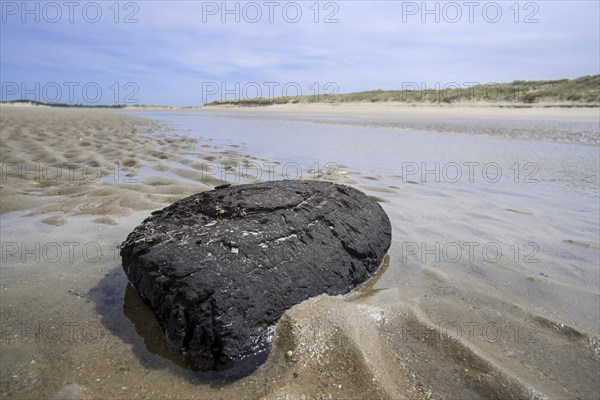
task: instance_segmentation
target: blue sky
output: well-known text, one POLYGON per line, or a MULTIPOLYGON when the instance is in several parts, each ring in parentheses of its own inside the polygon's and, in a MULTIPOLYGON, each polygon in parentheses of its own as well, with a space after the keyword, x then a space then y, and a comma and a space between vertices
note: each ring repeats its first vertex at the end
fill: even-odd
POLYGON ((115 6, 115 1, 76 1, 69 7, 63 1, 47 2, 2 0, 0 10, 0 66, 3 100, 26 98, 47 101, 107 104, 137 102, 147 104, 197 105, 214 100, 274 95, 310 94, 337 91, 341 93, 374 89, 399 89, 414 82, 429 88, 456 84, 466 86, 471 82, 501 82, 519 79, 559 79, 600 73, 600 10, 598 1, 476 2, 426 2, 426 14, 422 2, 337 1, 333 2, 298 1, 216 2, 184 1, 122 1, 115 6))

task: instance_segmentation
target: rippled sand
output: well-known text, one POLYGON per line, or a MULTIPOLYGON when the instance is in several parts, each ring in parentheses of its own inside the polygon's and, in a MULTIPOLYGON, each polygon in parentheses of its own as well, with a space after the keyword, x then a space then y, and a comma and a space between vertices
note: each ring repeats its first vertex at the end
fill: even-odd
MULTIPOLYGON (((396 160, 384 151, 400 151, 382 141, 379 157, 388 157, 391 168, 373 171, 356 161, 341 166, 336 180, 351 184, 381 201, 393 224, 393 245, 378 275, 349 296, 318 296, 288 310, 273 330, 273 348, 266 362, 246 377, 229 381, 187 369, 185 361, 165 343, 153 314, 126 281, 118 255, 118 243, 152 211, 179 198, 224 183, 218 176, 206 172, 206 162, 234 166, 268 159, 248 154, 244 142, 227 142, 207 129, 184 134, 178 126, 124 114, 85 110, 2 108, 0 120, 2 177, 1 199, 2 245, 0 394, 5 398, 179 398, 355 399, 596 398, 600 390, 599 291, 597 205, 598 176, 593 159, 598 147, 548 144, 550 155, 539 156, 541 185, 525 187, 502 181, 499 185, 441 184, 398 175, 396 160), (406 243, 449 243, 457 239, 499 243, 508 254, 497 263, 437 260, 431 257, 406 256, 406 243), (534 240, 539 246, 536 263, 515 262, 509 249, 512 241, 534 240), (38 164, 56 176, 59 167, 66 179, 49 179, 36 170, 38 164), (22 162, 29 168, 23 177, 15 166, 22 162), (76 177, 88 165, 88 175, 76 177)), ((502 156, 512 157, 513 142, 468 141, 456 146, 459 152, 484 154, 487 149, 505 146, 502 156)), ((434 146, 407 148, 416 157, 439 157, 434 146)), ((441 145, 444 156, 452 160, 452 145, 441 145)), ((523 149, 529 158, 538 146, 523 149)), ((405 136, 399 144, 417 142, 405 136)))
POLYGON ((99 111, 37 107, 3 106, 1 127, 2 157, 2 201, 0 213, 27 209, 27 215, 61 214, 42 220, 49 225, 62 225, 70 215, 100 215, 96 223, 113 224, 111 217, 125 216, 140 210, 152 210, 186 196, 225 183, 221 174, 215 174, 210 170, 215 163, 234 172, 258 158, 231 149, 240 147, 234 143, 227 148, 212 143, 212 139, 192 138, 177 134, 163 123, 128 115, 99 111))

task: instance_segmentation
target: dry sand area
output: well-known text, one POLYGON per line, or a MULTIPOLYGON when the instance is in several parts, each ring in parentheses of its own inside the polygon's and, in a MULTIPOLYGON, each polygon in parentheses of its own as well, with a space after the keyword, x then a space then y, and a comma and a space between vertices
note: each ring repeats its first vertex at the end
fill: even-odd
POLYGON ((509 118, 568 120, 589 121, 597 121, 600 114, 600 109, 596 107, 577 107, 559 106, 541 103, 534 106, 517 106, 513 103, 497 103, 475 102, 455 104, 436 104, 414 103, 410 104, 394 102, 379 102, 373 103, 353 102, 351 103, 298 103, 278 104, 266 106, 250 107, 223 105, 207 106, 206 109, 213 110, 242 110, 256 112, 284 112, 302 114, 366 115, 400 115, 428 117, 441 116, 468 118, 473 117, 498 118, 498 119, 509 118))

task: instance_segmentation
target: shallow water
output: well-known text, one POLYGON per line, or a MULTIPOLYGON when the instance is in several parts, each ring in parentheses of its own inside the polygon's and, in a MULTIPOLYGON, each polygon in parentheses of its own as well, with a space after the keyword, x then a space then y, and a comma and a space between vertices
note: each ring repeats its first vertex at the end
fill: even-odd
MULTIPOLYGON (((497 270, 491 277, 494 284, 505 284, 508 291, 514 291, 518 283, 505 280, 509 270, 513 277, 550 274, 546 281, 573 285, 573 290, 586 289, 598 295, 598 288, 599 198, 600 148, 594 146, 466 135, 411 132, 289 121, 287 116, 245 119, 237 114, 185 113, 168 113, 167 118, 178 123, 191 136, 206 136, 206 131, 220 143, 243 143, 246 152, 281 164, 274 166, 258 161, 255 168, 228 174, 218 167, 214 173, 235 183, 250 183, 260 175, 262 179, 269 178, 270 168, 291 178, 319 178, 308 170, 317 165, 327 170, 327 180, 353 179, 355 186, 380 199, 395 226, 394 243, 390 253, 399 270, 397 278, 406 279, 412 265, 445 268, 460 274, 460 264, 476 264, 497 270), (476 244, 456 247, 455 242, 476 244), (488 244, 488 255, 480 250, 488 244), (503 255, 496 261, 497 249, 503 255), (434 250, 437 242, 441 250, 434 250)), ((564 306, 569 321, 594 332, 598 327, 600 312, 596 303, 591 303, 587 308, 564 306)), ((519 294, 525 301, 542 306, 549 300, 523 289, 519 294)), ((392 279, 392 271, 382 278, 390 286, 401 283, 392 279)), ((163 113, 143 114, 153 118, 165 118, 163 113)))
MULTIPOLYGON (((514 133, 495 136, 422 132, 344 123, 347 118, 329 116, 295 117, 283 114, 249 115, 223 112, 136 112, 140 115, 170 122, 176 133, 197 139, 196 143, 170 149, 160 163, 148 161, 137 173, 146 190, 162 177, 179 185, 202 188, 224 180, 236 183, 288 178, 325 179, 353 185, 379 200, 393 223, 393 238, 388 265, 374 280, 353 295, 314 298, 288 310, 276 328, 273 349, 267 361, 250 376, 225 383, 187 369, 185 361, 163 342, 155 318, 126 282, 116 250, 119 242, 148 214, 149 210, 113 216, 117 225, 93 223, 95 216, 70 216, 62 226, 41 222, 56 212, 25 217, 27 210, 2 213, 2 353, 1 392, 3 397, 176 398, 470 398, 527 397, 594 398, 599 392, 600 255, 599 146, 513 139, 514 133)), ((487 126, 497 130, 497 121, 486 121, 487 126)))

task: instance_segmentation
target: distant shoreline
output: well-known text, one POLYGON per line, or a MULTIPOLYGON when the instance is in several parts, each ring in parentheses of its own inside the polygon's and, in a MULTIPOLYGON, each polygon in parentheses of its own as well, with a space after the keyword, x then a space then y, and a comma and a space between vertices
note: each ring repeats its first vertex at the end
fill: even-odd
POLYGON ((207 112, 266 113, 306 115, 334 115, 348 117, 375 119, 390 117, 398 117, 410 119, 426 119, 430 118, 453 119, 499 119, 522 120, 553 120, 583 122, 595 122, 600 123, 600 109, 596 107, 554 107, 550 105, 540 105, 532 107, 512 107, 492 106, 484 104, 454 105, 408 105, 404 103, 345 103, 341 104, 319 103, 283 104, 259 107, 229 106, 206 106, 199 110, 207 112))
POLYGON ((310 107, 316 107, 324 109, 336 108, 343 109, 349 107, 359 107, 367 110, 371 109, 390 108, 425 109, 474 109, 478 108, 497 109, 599 109, 600 104, 590 103, 566 102, 556 103, 544 102, 528 104, 504 102, 503 103, 481 102, 436 103, 428 102, 396 102, 392 101, 380 102, 324 102, 288 103, 253 103, 248 101, 237 103, 209 103, 199 106, 146 105, 117 104, 113 105, 96 105, 52 103, 46 103, 31 101, 15 100, 17 101, 0 101, 0 106, 40 107, 59 108, 86 109, 131 110, 255 110, 278 111, 283 108, 298 109, 310 107))
MULTIPOLYGON (((25 99, 5 101, 0 101, 1 105, 24 105, 66 108, 91 108, 144 110, 149 109, 220 109, 225 107, 231 109, 244 109, 267 108, 272 111, 275 106, 291 105, 320 105, 324 107, 339 107, 347 105, 359 105, 364 108, 371 105, 380 106, 406 107, 497 108, 525 109, 538 108, 600 108, 600 75, 587 75, 575 79, 543 80, 530 81, 520 80, 507 83, 489 83, 461 87, 454 83, 450 83, 441 88, 427 89, 424 83, 420 86, 415 83, 403 84, 403 90, 375 90, 347 93, 324 93, 311 95, 245 98, 241 95, 243 91, 236 92, 233 99, 218 100, 206 103, 201 106, 185 106, 130 104, 110 104, 106 105, 59 103, 46 103, 25 99)), ((223 97, 223 93, 213 95, 223 97)))
POLYGON ((182 109, 199 108, 197 107, 184 107, 164 105, 146 105, 124 104, 103 105, 87 104, 48 103, 26 100, 13 100, 9 101, 0 101, 0 105, 5 106, 37 107, 61 108, 82 109, 111 109, 115 110, 126 109, 137 109, 141 110, 148 109, 182 109))
POLYGON ((397 102, 373 103, 291 103, 252 107, 236 105, 206 105, 202 107, 150 106, 102 107, 54 107, 42 104, 14 103, 5 103, 0 103, 0 107, 13 107, 34 109, 94 110, 111 112, 168 111, 175 111, 195 113, 211 112, 222 113, 259 114, 285 114, 301 116, 317 115, 347 117, 383 122, 388 118, 411 120, 418 119, 424 121, 431 119, 450 120, 477 120, 484 119, 592 122, 600 124, 600 107, 580 107, 558 106, 552 104, 540 103, 523 107, 515 107, 509 104, 471 103, 464 104, 460 103, 439 105, 427 104, 409 104, 397 102))

